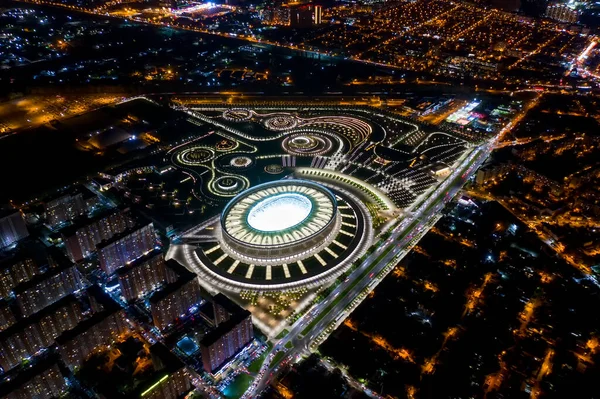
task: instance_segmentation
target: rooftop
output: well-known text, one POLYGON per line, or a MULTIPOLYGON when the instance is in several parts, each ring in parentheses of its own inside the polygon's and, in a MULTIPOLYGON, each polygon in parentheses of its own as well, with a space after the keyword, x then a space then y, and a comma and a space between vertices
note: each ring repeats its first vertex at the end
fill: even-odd
POLYGON ((244 310, 242 308, 225 295, 221 293, 219 293, 212 298, 215 303, 221 306, 231 314, 234 314, 244 310))
POLYGON ((91 191, 83 185, 77 185, 72 187, 71 187, 66 190, 61 191, 51 195, 45 198, 44 202, 47 203, 61 198, 67 196, 75 196, 79 194, 82 194, 83 199, 87 199, 92 198, 97 195, 91 191))
POLYGON ((95 300, 102 305, 102 309, 91 317, 81 322, 73 329, 63 332, 56 340, 57 344, 60 345, 65 344, 104 320, 115 313, 122 309, 117 302, 116 302, 106 294, 96 285, 88 288, 88 291, 95 300))
POLYGON ((58 355, 51 355, 42 359, 38 359, 32 366, 18 373, 15 379, 5 380, 5 384, 0 384, 0 396, 4 397, 19 388, 23 385, 42 373, 51 368, 58 365, 58 355))
POLYGON ((128 273, 132 269, 148 261, 157 257, 162 256, 162 251, 159 249, 155 249, 150 252, 136 259, 127 265, 119 268, 116 272, 117 276, 124 275, 128 273))
POLYGON ((75 220, 73 224, 65 227, 59 231, 63 237, 68 237, 73 235, 80 229, 114 214, 128 212, 129 208, 121 209, 108 208, 102 210, 95 215, 91 217, 85 217, 75 220))
POLYGON ((24 319, 20 320, 6 329, 0 332, 0 341, 5 339, 33 324, 39 322, 43 318, 52 314, 62 307, 64 307, 73 302, 78 302, 76 297, 73 293, 62 298, 58 301, 50 305, 36 313, 24 319))
POLYGON ((150 303, 154 304, 159 302, 171 294, 176 291, 189 282, 197 277, 197 275, 178 263, 172 259, 168 259, 167 262, 167 266, 177 273, 179 277, 175 282, 167 284, 163 289, 151 295, 149 299, 150 303))
POLYGON ((23 240, 13 249, 6 251, 0 253, 0 269, 12 266, 20 261, 30 258, 36 262, 38 267, 47 263, 47 256, 46 249, 39 241, 30 239, 23 240))
POLYGON ((7 208, 0 208, 0 219, 2 219, 10 216, 16 213, 19 213, 19 211, 15 209, 7 208))
POLYGON ((70 261, 66 261, 54 259, 54 255, 52 259, 56 262, 55 266, 48 269, 45 273, 37 275, 30 280, 22 283, 17 286, 14 290, 15 294, 19 294, 24 292, 29 289, 36 286, 37 284, 63 272, 68 269, 75 266, 70 261))
POLYGON ((140 230, 149 226, 152 227, 152 223, 146 223, 148 224, 144 224, 138 225, 128 229, 121 233, 114 236, 110 239, 102 242, 97 245, 97 249, 100 250, 122 239, 132 233, 136 231, 140 230))
POLYGON ((212 330, 204 336, 200 343, 203 346, 208 347, 216 342, 225 334, 230 331, 238 325, 244 320, 252 316, 248 310, 242 309, 237 313, 233 314, 228 320, 222 323, 216 328, 212 330))

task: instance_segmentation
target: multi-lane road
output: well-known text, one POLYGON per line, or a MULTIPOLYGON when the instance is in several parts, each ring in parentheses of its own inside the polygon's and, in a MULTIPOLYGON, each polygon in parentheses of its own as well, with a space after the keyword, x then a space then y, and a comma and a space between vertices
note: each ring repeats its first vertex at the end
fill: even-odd
MULTIPOLYGON (((316 305, 294 324, 286 336, 277 343, 267 357, 255 381, 245 394, 243 398, 254 398, 266 387, 286 363, 307 352, 311 343, 322 335, 332 323, 342 321, 348 314, 352 303, 363 291, 373 289, 377 283, 385 277, 384 269, 394 260, 394 264, 408 253, 434 223, 439 212, 456 194, 461 188, 466 180, 475 172, 488 156, 492 148, 492 142, 473 149, 455 170, 420 206, 393 229, 391 235, 379 249, 370 254, 360 266, 352 272, 348 279, 337 286, 325 300, 316 305), (277 355, 281 351, 284 355, 277 355)), ((366 392, 373 397, 379 397, 371 392, 366 392)))

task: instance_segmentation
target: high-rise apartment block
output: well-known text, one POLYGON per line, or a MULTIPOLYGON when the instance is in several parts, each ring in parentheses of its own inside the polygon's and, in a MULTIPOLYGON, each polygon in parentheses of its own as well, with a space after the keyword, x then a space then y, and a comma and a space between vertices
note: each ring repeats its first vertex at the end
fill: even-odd
POLYGON ((29 235, 26 225, 20 212, 16 210, 0 210, 0 249, 7 247, 15 243, 29 235))
POLYGON ((60 397, 68 388, 66 380, 58 364, 58 360, 56 356, 51 356, 47 358, 37 362, 31 367, 18 374, 17 377, 11 380, 6 384, 0 387, 0 397, 7 399, 48 399, 60 397))
POLYGON ((267 18, 272 24, 279 25, 289 25, 290 21, 290 14, 291 12, 289 7, 276 7, 269 10, 267 18))
POLYGON ((70 368, 78 367, 93 351, 102 346, 108 345, 118 338, 119 335, 129 333, 130 329, 129 325, 126 320, 127 316, 122 308, 96 285, 88 289, 93 309, 98 310, 94 315, 78 324, 76 327, 61 334, 56 340, 60 354, 65 364, 70 368))
POLYGON ((241 308, 238 312, 231 315, 229 319, 221 324, 216 328, 205 335, 200 344, 203 364, 205 371, 212 373, 216 371, 248 344, 254 337, 252 321, 250 312, 241 308))
POLYGON ((264 21, 274 25, 288 25, 293 27, 302 28, 310 27, 313 25, 317 25, 322 23, 322 5, 302 4, 292 4, 294 3, 275 6, 271 5, 264 8, 261 13, 261 17, 264 21))
POLYGON ((44 255, 39 256, 35 256, 36 248, 33 246, 26 247, 17 249, 8 254, 0 260, 0 298, 4 298, 10 295, 13 291, 15 287, 30 280, 35 276, 41 274, 44 270, 43 266, 47 265, 47 260, 44 255))
POLYGON ((74 262, 78 262, 94 253, 97 245, 104 241, 108 241, 116 235, 134 227, 135 223, 130 214, 129 209, 124 209, 115 211, 110 210, 105 213, 100 214, 91 219, 83 220, 76 224, 61 230, 61 236, 70 259, 74 262))
POLYGON ((559 3, 555 3, 548 6, 546 10, 546 17, 553 19, 560 22, 571 23, 575 23, 579 20, 580 12, 576 8, 569 4, 559 3))
POLYGON ((151 379, 138 388, 139 395, 135 395, 147 399, 173 399, 182 397, 185 393, 190 391, 192 387, 189 375, 185 366, 180 360, 161 343, 156 343, 150 347, 150 352, 153 366, 155 373, 151 379))
POLYGON ((220 293, 212 298, 214 316, 216 328, 208 333, 202 340, 200 344, 204 370, 212 373, 219 369, 224 363, 234 356, 254 338, 253 329, 250 312, 240 307, 223 294, 220 293))
POLYGON ((0 299, 0 331, 4 330, 14 324, 16 320, 15 316, 8 302, 0 299))
POLYGON ((290 8, 290 27, 304 28, 309 27, 313 24, 314 12, 313 7, 308 5, 304 5, 295 6, 290 8))
POLYGON ((112 237, 110 240, 98 244, 97 251, 101 269, 109 276, 113 274, 116 270, 124 266, 154 249, 156 244, 156 237, 153 225, 150 223, 141 227, 132 228, 112 237))
POLYGON ((322 23, 322 6, 320 5, 317 5, 313 6, 313 22, 316 26, 317 25, 322 23))
POLYGON ((73 220, 87 213, 92 207, 96 205, 98 200, 96 195, 86 188, 82 186, 67 193, 61 193, 46 200, 45 205, 46 221, 52 227, 64 222, 73 220))
POLYGON ((0 366, 5 371, 9 370, 18 365, 25 359, 32 357, 42 349, 49 347, 60 334, 75 327, 84 317, 79 301, 74 295, 69 295, 31 316, 18 322, 0 333, 0 366))
POLYGON ((69 262, 49 269, 46 273, 39 275, 28 281, 16 287, 14 291, 18 306, 23 317, 27 317, 41 310, 64 297, 83 288, 84 284, 83 278, 75 266, 69 262))
POLYGON ((154 325, 160 330, 164 330, 172 324, 176 320, 189 314, 191 309, 202 302, 202 293, 201 288, 197 280, 197 276, 173 260, 167 260, 167 266, 178 274, 178 279, 174 282, 169 284, 159 291, 154 294, 149 298, 154 325))
POLYGON ((477 171, 476 175, 475 182, 480 185, 485 184, 490 181, 492 181, 510 172, 512 167, 511 164, 485 164, 477 171))
POLYGON ((125 267, 118 269, 116 272, 120 286, 122 295, 126 301, 131 301, 145 296, 164 284, 172 283, 177 280, 177 275, 172 269, 168 267, 161 250, 155 250, 137 259, 125 267))

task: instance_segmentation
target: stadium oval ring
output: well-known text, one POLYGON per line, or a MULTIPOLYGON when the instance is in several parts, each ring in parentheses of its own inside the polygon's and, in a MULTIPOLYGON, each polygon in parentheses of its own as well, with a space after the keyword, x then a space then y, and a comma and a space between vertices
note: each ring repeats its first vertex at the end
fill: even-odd
MULTIPOLYGON (((308 180, 285 179, 253 187, 243 192, 230 201, 221 216, 215 219, 215 236, 217 243, 208 241, 189 248, 187 260, 201 278, 227 291, 240 292, 245 290, 262 291, 277 291, 300 288, 315 288, 327 283, 348 269, 360 256, 364 255, 373 241, 374 234, 370 212, 358 197, 341 187, 330 183, 316 183, 308 180), (297 229, 312 220, 315 210, 305 199, 293 198, 297 194, 301 196, 314 190, 327 197, 326 202, 333 199, 335 207, 331 220, 311 236, 294 239, 280 245, 260 245, 260 239, 274 232, 263 232, 251 226, 257 220, 246 221, 250 211, 281 214, 268 208, 286 205, 300 208, 301 212, 294 218, 273 227, 276 234, 297 229), (247 243, 231 235, 236 231, 227 230, 227 217, 238 203, 244 203, 245 207, 235 218, 238 227, 243 221, 246 229, 256 231, 257 243, 247 243), (293 185, 305 191, 288 190, 293 185), (284 195, 269 202, 268 198, 284 195), (255 195, 268 190, 264 196, 255 195), (234 249, 230 244, 239 245, 234 249), (305 250, 298 252, 306 244, 305 250)), ((247 241, 251 238, 240 236, 247 241)), ((261 227, 260 221, 255 227, 261 227)))
POLYGON ((316 183, 297 180, 283 180, 259 185, 243 192, 231 200, 222 213, 220 222, 223 242, 233 255, 257 261, 262 258, 266 264, 282 259, 299 259, 311 249, 327 241, 329 236, 339 229, 336 198, 328 189, 316 183))

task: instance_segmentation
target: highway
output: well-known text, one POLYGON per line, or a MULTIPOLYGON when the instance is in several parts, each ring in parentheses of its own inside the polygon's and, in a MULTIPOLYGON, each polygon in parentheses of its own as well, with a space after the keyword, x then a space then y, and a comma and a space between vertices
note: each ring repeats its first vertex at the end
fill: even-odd
MULTIPOLYGON (((256 379, 242 398, 255 398, 276 376, 283 366, 303 353, 308 352, 310 343, 320 337, 330 324, 343 321, 349 314, 346 310, 364 289, 372 290, 376 284, 384 278, 387 273, 382 273, 393 259, 395 264, 425 235, 434 223, 435 217, 439 212, 456 194, 462 187, 464 183, 479 167, 487 158, 492 149, 493 141, 474 149, 462 162, 459 166, 417 209, 392 230, 392 234, 382 247, 370 254, 360 266, 352 272, 348 279, 338 285, 326 299, 315 306, 294 324, 287 335, 276 344, 266 359, 256 379), (336 303, 334 302, 342 292, 345 296, 336 303), (278 352, 283 352, 276 361, 272 361, 278 352), (285 348, 288 343, 292 344, 292 348, 285 348), (315 319, 319 321, 311 325, 315 319), (386 254, 379 260, 381 254, 386 254), (393 248, 388 250, 391 244, 393 248)), ((367 391, 370 397, 379 397, 374 393, 367 391)))

